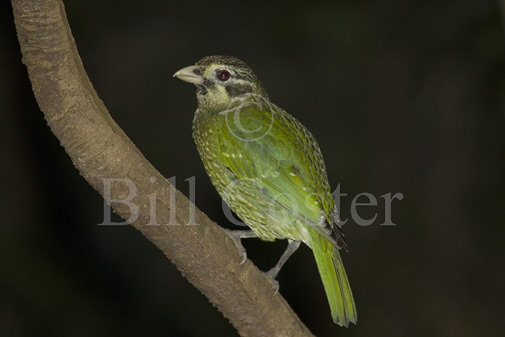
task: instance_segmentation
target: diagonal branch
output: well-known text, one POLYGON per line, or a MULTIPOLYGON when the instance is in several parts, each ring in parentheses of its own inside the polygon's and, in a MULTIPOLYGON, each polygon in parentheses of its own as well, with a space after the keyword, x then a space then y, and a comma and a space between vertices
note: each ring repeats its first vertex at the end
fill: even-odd
POLYGON ((146 159, 113 120, 97 95, 84 69, 68 24, 62 0, 12 0, 17 31, 23 57, 23 63, 27 66, 35 97, 52 131, 58 138, 81 175, 105 198, 111 200, 122 200, 132 195, 131 203, 112 202, 112 207, 122 218, 130 220, 132 225, 163 252, 177 267, 186 278, 197 288, 227 317, 242 336, 312 336, 280 295, 274 296, 271 285, 259 270, 248 260, 242 265, 238 265, 239 257, 235 246, 222 229, 201 212, 181 193, 174 188, 146 159), (106 179, 114 179, 109 192, 106 182, 112 182, 106 179), (195 222, 199 225, 188 226, 183 224, 195 222), (156 220, 150 214, 155 211, 156 220))

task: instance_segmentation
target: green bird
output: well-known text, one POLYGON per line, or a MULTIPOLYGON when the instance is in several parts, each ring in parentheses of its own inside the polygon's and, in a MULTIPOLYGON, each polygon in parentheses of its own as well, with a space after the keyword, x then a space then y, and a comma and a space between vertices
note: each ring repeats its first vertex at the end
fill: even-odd
POLYGON ((298 120, 272 103, 259 80, 248 65, 235 57, 225 56, 207 56, 194 65, 179 70, 173 76, 195 85, 198 104, 193 123, 193 136, 207 173, 218 192, 231 209, 253 231, 228 231, 238 242, 239 250, 243 249, 240 243, 240 238, 257 237, 263 240, 288 239, 288 248, 275 267, 267 273, 273 282, 283 264, 302 241, 312 249, 326 292, 334 322, 342 326, 357 322, 356 306, 339 252, 341 248, 347 249, 332 196, 322 155, 315 138, 298 120))

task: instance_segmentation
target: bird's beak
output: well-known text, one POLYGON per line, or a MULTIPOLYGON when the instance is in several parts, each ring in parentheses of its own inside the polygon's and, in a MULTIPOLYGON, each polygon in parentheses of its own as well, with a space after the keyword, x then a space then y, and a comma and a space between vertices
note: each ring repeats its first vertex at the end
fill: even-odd
POLYGON ((181 69, 174 74, 173 76, 178 78, 186 82, 187 82, 199 85, 203 85, 205 78, 199 74, 195 73, 195 70, 199 70, 199 66, 193 65, 194 66, 189 66, 181 69))

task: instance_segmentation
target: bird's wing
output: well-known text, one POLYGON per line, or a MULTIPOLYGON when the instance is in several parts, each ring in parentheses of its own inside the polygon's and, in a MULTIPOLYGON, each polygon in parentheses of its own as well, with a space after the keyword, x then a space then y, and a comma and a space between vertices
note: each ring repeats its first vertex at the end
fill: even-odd
POLYGON ((264 200, 269 200, 273 210, 284 209, 290 216, 300 220, 334 243, 340 242, 340 234, 333 217, 334 205, 330 192, 322 156, 316 141, 309 131, 294 118, 279 108, 267 109, 258 109, 254 106, 240 109, 240 111, 230 111, 221 113, 221 121, 219 141, 220 160, 236 181, 234 188, 247 190, 247 195, 260 196, 264 200))

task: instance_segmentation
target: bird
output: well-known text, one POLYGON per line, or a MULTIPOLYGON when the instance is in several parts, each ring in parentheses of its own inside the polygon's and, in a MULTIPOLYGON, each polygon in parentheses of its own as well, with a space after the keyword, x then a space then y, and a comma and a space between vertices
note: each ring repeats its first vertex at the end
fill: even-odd
MULTIPOLYGON (((195 85, 198 106, 193 119, 193 138, 207 174, 220 196, 243 222, 249 226, 250 230, 226 230, 234 240, 253 237, 268 241, 279 239, 288 239, 288 247, 275 267, 266 273, 273 283, 282 266, 302 242, 312 249, 328 300, 333 320, 338 325, 347 327, 351 323, 357 324, 357 314, 355 302, 339 251, 347 248, 328 180, 323 157, 316 139, 297 119, 272 103, 261 82, 246 63, 232 56, 215 55, 205 57, 193 65, 181 69, 174 74, 176 78, 195 85)), ((237 243, 240 252, 246 254, 241 244, 237 243)))

